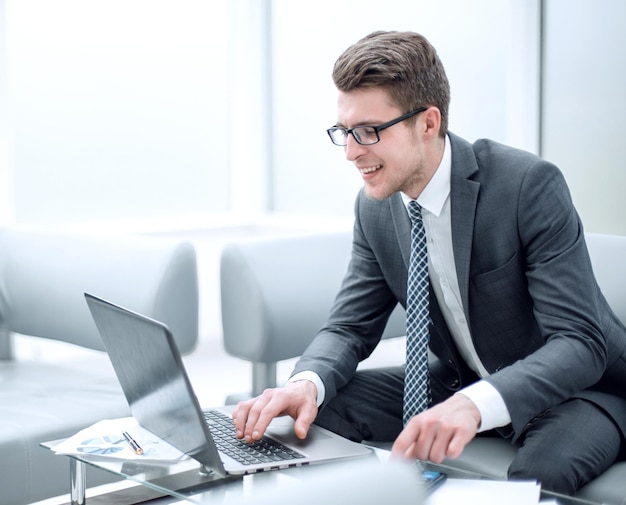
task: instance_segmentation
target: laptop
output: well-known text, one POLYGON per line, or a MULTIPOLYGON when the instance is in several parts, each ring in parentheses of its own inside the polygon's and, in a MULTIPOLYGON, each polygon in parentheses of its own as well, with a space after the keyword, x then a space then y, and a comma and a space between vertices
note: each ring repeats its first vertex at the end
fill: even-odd
POLYGON ((312 425, 305 440, 298 439, 293 432, 293 420, 287 416, 272 421, 262 442, 249 445, 235 438, 231 415, 235 406, 218 407, 203 411, 193 390, 173 336, 165 324, 114 304, 89 293, 85 293, 85 298, 135 420, 144 428, 202 464, 209 471, 220 477, 241 475, 264 471, 367 456, 372 454, 371 448, 353 442, 316 425, 312 425), (254 455, 242 456, 232 451, 250 452, 258 448, 265 454, 265 458, 254 455), (235 445, 234 449, 227 447, 225 443, 235 445), (267 444, 273 447, 259 447, 267 444))

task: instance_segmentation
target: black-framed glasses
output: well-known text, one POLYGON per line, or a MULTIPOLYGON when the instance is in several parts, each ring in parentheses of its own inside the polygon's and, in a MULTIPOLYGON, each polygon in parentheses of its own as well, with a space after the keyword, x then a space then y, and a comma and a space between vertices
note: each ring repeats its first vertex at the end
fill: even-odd
POLYGON ((349 129, 335 126, 326 130, 332 142, 338 146, 347 146, 348 135, 352 134, 357 143, 364 145, 370 145, 378 143, 380 140, 379 132, 396 124, 427 110, 427 107, 421 107, 382 124, 374 126, 368 125, 357 126, 349 129))

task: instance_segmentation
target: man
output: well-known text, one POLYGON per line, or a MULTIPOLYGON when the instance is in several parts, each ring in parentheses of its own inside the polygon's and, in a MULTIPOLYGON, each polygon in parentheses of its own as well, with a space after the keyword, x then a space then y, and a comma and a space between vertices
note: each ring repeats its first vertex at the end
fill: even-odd
POLYGON ((626 431, 626 365, 626 331, 607 304, 596 283, 585 244, 582 224, 573 206, 564 178, 555 166, 531 154, 482 139, 472 145, 448 131, 449 87, 445 71, 433 47, 416 33, 375 32, 348 48, 336 62, 332 76, 338 89, 338 122, 328 132, 333 142, 344 147, 347 159, 357 167, 365 184, 356 201, 352 260, 328 321, 296 365, 288 384, 239 405, 233 414, 238 438, 259 439, 273 417, 286 414, 294 418, 296 435, 304 438, 312 421, 354 440, 395 440, 392 451, 395 455, 438 462, 459 456, 468 442, 479 433, 492 430, 523 444, 509 470, 510 478, 538 478, 546 489, 570 494, 611 465, 619 456, 626 431), (428 253, 414 253, 425 260, 431 288, 420 295, 428 310, 425 321, 432 357, 428 376, 416 382, 427 387, 431 399, 430 408, 410 414, 403 425, 405 368, 354 372, 377 345, 388 316, 398 302, 413 313, 413 301, 407 305, 411 228, 408 209, 419 204, 428 253))

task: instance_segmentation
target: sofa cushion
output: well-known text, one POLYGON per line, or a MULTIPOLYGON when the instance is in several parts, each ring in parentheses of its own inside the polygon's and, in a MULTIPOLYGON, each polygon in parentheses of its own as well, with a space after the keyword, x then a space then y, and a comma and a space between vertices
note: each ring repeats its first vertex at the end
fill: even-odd
MULTIPOLYGON (((69 464, 67 458, 56 456, 50 451, 39 446, 41 442, 67 437, 103 418, 129 416, 129 409, 115 375, 106 365, 107 356, 101 352, 102 364, 89 371, 68 364, 64 366, 37 361, 0 361, 0 466, 0 474, 3 482, 10 483, 2 486, 2 504, 29 503, 69 492, 69 464)), ((88 471, 88 485, 96 485, 112 481, 113 477, 101 471, 88 471)))

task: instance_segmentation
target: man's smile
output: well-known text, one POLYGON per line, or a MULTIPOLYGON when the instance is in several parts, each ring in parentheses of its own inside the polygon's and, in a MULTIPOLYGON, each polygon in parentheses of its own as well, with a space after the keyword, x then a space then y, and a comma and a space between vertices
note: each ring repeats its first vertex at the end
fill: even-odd
POLYGON ((375 165, 367 167, 358 167, 359 171, 363 174, 369 174, 374 172, 382 168, 382 165, 378 164, 379 165, 375 165))

